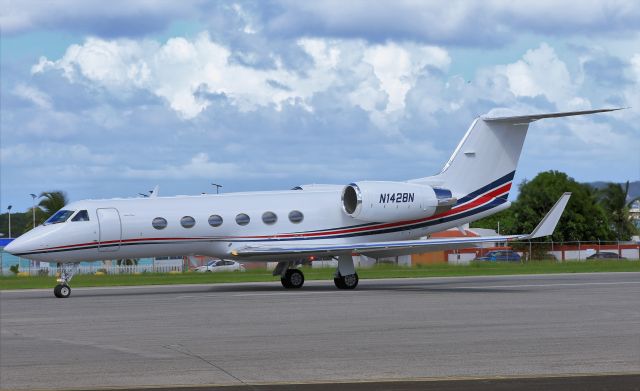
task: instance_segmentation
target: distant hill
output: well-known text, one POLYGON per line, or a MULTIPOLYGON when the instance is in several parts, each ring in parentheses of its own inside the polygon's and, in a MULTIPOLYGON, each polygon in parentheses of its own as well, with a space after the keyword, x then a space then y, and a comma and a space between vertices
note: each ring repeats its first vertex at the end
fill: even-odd
MULTIPOLYGON (((629 189, 629 199, 633 199, 637 197, 640 197, 640 181, 633 181, 635 182, 630 182, 629 189)), ((601 189, 605 187, 606 186, 608 182, 600 181, 588 183, 587 184, 597 189, 601 189)), ((622 185, 624 186, 624 182, 622 185)))

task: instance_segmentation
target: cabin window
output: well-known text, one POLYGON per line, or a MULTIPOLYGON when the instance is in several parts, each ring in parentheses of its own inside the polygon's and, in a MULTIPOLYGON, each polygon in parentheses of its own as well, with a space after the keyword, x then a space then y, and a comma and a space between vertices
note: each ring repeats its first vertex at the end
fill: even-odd
POLYGON ((209 225, 213 227, 217 227, 221 226, 223 222, 223 218, 221 216, 217 215, 211 215, 208 220, 209 225))
POLYGON ((236 216, 236 223, 239 225, 244 226, 250 223, 250 218, 247 214, 243 213, 241 213, 236 216))
POLYGON ((275 213, 268 211, 262 215, 262 219, 264 223, 268 225, 272 225, 277 222, 277 216, 275 213))
POLYGON ((44 223, 45 225, 52 224, 62 223, 68 220, 68 218, 76 211, 68 210, 59 210, 44 223))
POLYGON ((184 228, 191 228, 196 225, 194 224, 196 223, 194 218, 190 216, 185 216, 181 218, 180 223, 184 228))
POLYGON ((78 212, 72 219, 73 222, 80 221, 88 221, 90 220, 89 217, 87 210, 82 210, 78 212))
POLYGON ((294 210, 290 212, 288 216, 291 222, 296 224, 302 222, 304 218, 304 216, 301 211, 296 210, 294 210))
POLYGON ((166 228, 168 223, 166 219, 161 217, 157 217, 153 219, 152 224, 153 228, 160 230, 166 228))

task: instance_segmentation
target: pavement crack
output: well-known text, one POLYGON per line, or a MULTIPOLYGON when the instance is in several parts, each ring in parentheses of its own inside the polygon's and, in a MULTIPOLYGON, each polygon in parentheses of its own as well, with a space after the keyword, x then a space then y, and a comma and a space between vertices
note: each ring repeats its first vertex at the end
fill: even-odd
POLYGON ((214 368, 222 372, 228 376, 234 379, 240 383, 252 389, 256 389, 252 385, 247 383, 238 377, 234 375, 229 371, 209 360, 189 350, 188 348, 181 344, 170 344, 168 345, 164 345, 163 348, 200 360, 204 362, 214 368))

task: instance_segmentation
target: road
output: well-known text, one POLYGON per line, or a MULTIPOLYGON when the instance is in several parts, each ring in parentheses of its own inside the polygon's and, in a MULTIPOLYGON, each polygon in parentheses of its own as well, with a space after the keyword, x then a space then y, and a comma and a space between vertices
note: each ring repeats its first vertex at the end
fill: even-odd
MULTIPOLYGON (((471 277, 381 280, 362 280, 356 291, 337 291, 330 281, 310 281, 299 291, 284 291, 278 283, 262 283, 104 288, 75 288, 70 299, 54 299, 51 290, 7 291, 0 292, 0 386, 4 389, 41 389, 197 385, 235 385, 285 383, 343 382, 398 381, 419 385, 418 380, 457 379, 542 377, 562 375, 640 373, 640 273, 596 273, 590 274, 471 277)), ((638 377, 627 377, 634 385, 638 377)))

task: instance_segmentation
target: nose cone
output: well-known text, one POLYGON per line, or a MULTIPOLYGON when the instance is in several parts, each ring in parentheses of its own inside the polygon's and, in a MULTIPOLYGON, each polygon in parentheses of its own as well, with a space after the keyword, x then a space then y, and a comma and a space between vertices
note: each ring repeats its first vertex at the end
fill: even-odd
POLYGON ((24 239, 21 237, 15 239, 6 246, 4 247, 4 251, 5 251, 13 255, 20 255, 20 254, 28 251, 28 243, 29 241, 24 239))
POLYGON ((16 243, 18 240, 19 239, 14 239, 5 246, 4 247, 4 251, 8 252, 10 254, 16 255, 17 252, 20 247, 20 244, 16 244, 16 243))
POLYGON ((20 236, 4 247, 4 251, 16 256, 23 257, 30 259, 34 259, 34 257, 30 254, 42 247, 43 238, 47 232, 47 230, 40 227, 37 227, 29 231, 20 236))

